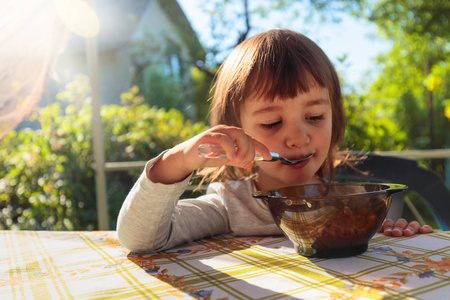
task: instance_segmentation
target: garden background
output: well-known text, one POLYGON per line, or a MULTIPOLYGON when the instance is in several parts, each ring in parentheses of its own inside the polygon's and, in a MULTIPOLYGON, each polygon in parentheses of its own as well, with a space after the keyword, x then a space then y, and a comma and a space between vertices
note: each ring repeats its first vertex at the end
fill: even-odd
MULTIPOLYGON (((392 42, 392 48, 377 58, 378 76, 373 81, 357 87, 349 84, 345 79, 346 57, 339 58, 336 67, 341 75, 348 121, 346 138, 342 149, 369 151, 396 151, 412 149, 445 149, 450 147, 450 91, 448 87, 450 72, 450 2, 443 0, 430 1, 410 0, 384 0, 236 1, 203 1, 210 20, 212 34, 207 44, 203 42, 204 58, 185 64, 183 72, 168 72, 165 68, 155 67, 155 62, 150 60, 139 66, 128 88, 123 90, 120 103, 101 105, 101 115, 105 160, 109 162, 144 161, 208 128, 207 107, 215 72, 227 53, 242 40, 258 32, 259 28, 254 24, 275 12, 290 13, 293 18, 306 11, 315 22, 329 21, 341 14, 349 14, 356 18, 362 18, 376 25, 381 36, 392 42), (223 38, 231 32, 235 43, 224 45, 223 38), (190 103, 188 114, 185 103, 190 103)), ((90 77, 77 74, 46 106, 35 106, 24 123, 7 133, 0 143, 0 229, 59 230, 98 230, 95 176, 95 164, 92 142, 92 98, 90 77)), ((108 204, 109 228, 114 230, 117 215, 123 200, 143 169, 131 169, 127 171, 107 172, 106 179, 108 204)), ((435 171, 449 182, 449 159, 444 159, 420 160, 420 164, 435 171)), ((147 51, 145 42, 133 46, 135 50, 147 51)), ((427 211, 426 205, 418 199, 414 199, 420 210, 427 211)), ((429 214, 426 221, 435 224, 429 214)), ((405 216, 411 218, 410 213, 405 209, 405 216)))

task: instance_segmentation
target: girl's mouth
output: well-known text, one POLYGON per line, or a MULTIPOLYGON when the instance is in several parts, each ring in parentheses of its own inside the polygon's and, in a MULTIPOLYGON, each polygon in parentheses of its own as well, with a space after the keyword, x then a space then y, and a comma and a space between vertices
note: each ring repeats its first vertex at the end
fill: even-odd
POLYGON ((299 169, 305 167, 308 163, 313 154, 310 154, 306 156, 306 157, 310 156, 309 157, 307 160, 300 163, 294 164, 289 166, 295 169, 299 169))

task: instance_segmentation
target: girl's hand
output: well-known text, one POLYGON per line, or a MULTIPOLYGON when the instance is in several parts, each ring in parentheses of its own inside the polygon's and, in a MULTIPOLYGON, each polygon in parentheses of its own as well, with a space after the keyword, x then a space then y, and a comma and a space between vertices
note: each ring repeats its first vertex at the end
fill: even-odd
POLYGON ((232 126, 218 125, 189 140, 181 145, 186 144, 191 152, 196 156, 193 160, 201 163, 194 168, 197 169, 203 167, 215 167, 225 165, 229 165, 244 168, 251 168, 253 165, 253 161, 256 153, 260 153, 265 159, 271 159, 271 155, 267 147, 247 134, 245 132, 242 128, 232 126), (227 157, 227 159, 212 159, 198 156, 198 147, 202 144, 211 144, 219 146, 224 150, 227 157))
POLYGON ((242 128, 223 125, 218 125, 178 145, 164 153, 162 157, 147 171, 147 177, 153 181, 167 184, 181 181, 194 171, 200 168, 207 167, 218 167, 224 165, 236 166, 243 168, 252 168, 256 151, 261 154, 264 159, 271 159, 270 153, 266 146, 246 134, 242 128), (219 146, 224 149, 228 158, 226 159, 215 159, 200 157, 198 154, 198 147, 202 144, 214 144, 219 146))
POLYGON ((394 221, 390 219, 386 219, 383 223, 381 227, 379 228, 378 233, 384 233, 384 235, 397 237, 404 236, 411 236, 418 233, 430 233, 434 230, 428 225, 421 226, 417 221, 413 221, 409 223, 404 219, 400 218, 395 224, 394 221))

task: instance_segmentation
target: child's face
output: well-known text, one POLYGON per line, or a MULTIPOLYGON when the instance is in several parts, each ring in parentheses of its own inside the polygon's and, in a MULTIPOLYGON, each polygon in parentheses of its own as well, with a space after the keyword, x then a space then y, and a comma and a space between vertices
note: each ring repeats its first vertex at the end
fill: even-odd
POLYGON ((241 121, 242 127, 247 134, 266 145, 271 152, 276 152, 289 159, 301 159, 312 153, 314 155, 305 163, 291 166, 283 165, 277 162, 257 162, 259 169, 256 187, 260 190, 267 190, 301 184, 318 183, 314 176, 325 160, 330 148, 332 129, 332 115, 330 99, 326 88, 317 87, 310 89, 309 93, 299 94, 293 99, 269 101, 262 99, 247 98, 241 109, 241 121))

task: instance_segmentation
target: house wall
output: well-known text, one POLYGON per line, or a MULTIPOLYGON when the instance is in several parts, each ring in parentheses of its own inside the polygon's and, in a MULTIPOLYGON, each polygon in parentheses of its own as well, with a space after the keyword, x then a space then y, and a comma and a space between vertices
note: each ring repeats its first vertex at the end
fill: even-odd
POLYGON ((156 60, 158 56, 161 57, 167 50, 167 41, 169 40, 179 48, 182 60, 185 62, 190 62, 189 50, 182 40, 177 34, 177 30, 176 29, 168 17, 163 12, 157 0, 153 0, 142 17, 137 29, 133 37, 134 41, 144 37, 146 30, 148 30, 154 40, 154 44, 163 46, 157 51, 149 56, 156 60))
MULTIPOLYGON (((114 49, 98 49, 97 57, 98 65, 98 76, 101 104, 120 104, 120 94, 128 90, 132 81, 134 69, 130 58, 127 45, 122 45, 114 49)), ((71 51, 70 50, 60 56, 56 65, 54 73, 51 80, 54 81, 53 88, 50 92, 54 95, 59 92, 65 89, 66 84, 72 81, 77 74, 82 74, 89 76, 88 65, 85 50, 80 52, 76 51, 71 51)))
MULTIPOLYGON (((162 64, 166 64, 168 69, 174 59, 173 54, 177 54, 178 58, 177 61, 181 69, 178 75, 182 76, 185 87, 182 102, 177 105, 177 108, 182 110, 182 112, 192 119, 196 119, 196 111, 192 101, 193 87, 191 78, 190 67, 193 65, 194 61, 190 54, 189 48, 179 35, 177 29, 168 16, 164 12, 160 5, 160 1, 153 0, 144 13, 132 38, 133 43, 139 44, 140 40, 145 39, 148 43, 148 51, 139 51, 139 54, 132 57, 137 65, 162 64)), ((175 70, 168 70, 169 73, 175 70)))
MULTIPOLYGON (((188 49, 176 32, 170 20, 164 13, 156 0, 150 0, 145 2, 145 8, 137 20, 132 20, 125 15, 115 20, 116 26, 120 26, 115 37, 111 32, 111 27, 108 32, 102 31, 102 24, 111 24, 111 20, 106 21, 101 19, 107 13, 99 14, 100 22, 100 35, 96 38, 98 53, 98 75, 101 104, 120 104, 120 95, 132 86, 135 69, 132 59, 132 44, 145 35, 145 29, 149 32, 153 40, 147 42, 159 49, 161 51, 145 51, 151 53, 146 53, 152 61, 164 60, 168 39, 179 48, 181 56, 183 62, 190 62, 188 49)), ((59 92, 65 89, 66 84, 72 81, 77 74, 89 75, 86 57, 86 42, 84 38, 72 35, 65 51, 60 56, 54 70, 54 74, 49 85, 49 91, 52 98, 59 92)), ((103 0, 93 1, 99 11, 103 0)), ((190 76, 189 72, 186 72, 187 80, 190 76)))

